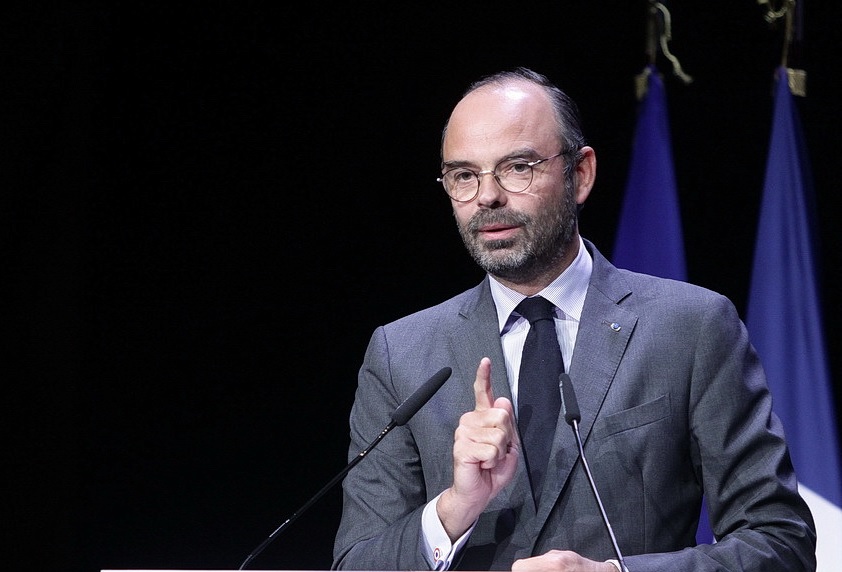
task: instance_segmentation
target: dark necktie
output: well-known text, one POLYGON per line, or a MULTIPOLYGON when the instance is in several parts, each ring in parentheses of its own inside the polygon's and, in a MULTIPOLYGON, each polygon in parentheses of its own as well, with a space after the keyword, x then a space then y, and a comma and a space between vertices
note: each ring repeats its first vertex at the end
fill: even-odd
POLYGON ((553 319, 553 304, 541 296, 524 299, 515 310, 531 323, 524 346, 518 381, 518 424, 527 467, 532 487, 534 499, 537 505, 548 466, 548 462, 560 408, 559 375, 564 372, 564 366, 553 319))

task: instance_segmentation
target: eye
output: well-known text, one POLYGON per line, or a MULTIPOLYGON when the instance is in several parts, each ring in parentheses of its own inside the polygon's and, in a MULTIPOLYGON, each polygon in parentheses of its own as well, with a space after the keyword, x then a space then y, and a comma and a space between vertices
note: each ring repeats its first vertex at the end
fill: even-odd
POLYGON ((446 174, 455 184, 459 184, 472 183, 476 177, 475 173, 467 169, 455 169, 450 171, 446 174))
POLYGON ((504 162, 499 165, 498 170, 499 175, 503 177, 512 176, 520 176, 529 174, 531 167, 527 161, 520 159, 515 159, 513 160, 509 160, 504 162))

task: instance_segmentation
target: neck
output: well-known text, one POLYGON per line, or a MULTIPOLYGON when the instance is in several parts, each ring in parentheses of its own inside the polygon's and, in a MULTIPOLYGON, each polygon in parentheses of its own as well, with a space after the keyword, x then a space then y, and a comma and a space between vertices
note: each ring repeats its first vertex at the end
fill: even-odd
POLYGON ((526 296, 533 296, 545 288, 557 278, 572 264, 578 254, 580 246, 580 239, 576 233, 569 243, 555 260, 541 268, 527 274, 522 277, 516 276, 494 276, 500 283, 526 296))

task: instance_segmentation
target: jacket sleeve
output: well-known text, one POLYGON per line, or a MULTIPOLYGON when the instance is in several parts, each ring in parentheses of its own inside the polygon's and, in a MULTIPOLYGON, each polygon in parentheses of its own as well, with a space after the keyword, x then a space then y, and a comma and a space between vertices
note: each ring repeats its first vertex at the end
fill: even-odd
POLYGON ((724 297, 717 297, 709 305, 701 322, 693 366, 689 421, 693 444, 691 455, 705 493, 710 520, 717 542, 670 553, 648 554, 626 557, 626 564, 631 572, 668 570, 785 572, 815 570, 815 529, 809 510, 797 491, 797 483, 780 422, 772 410, 772 400, 760 362, 733 305, 724 297))
MULTIPOLYGON (((423 570, 431 567, 421 553, 421 522, 423 507, 437 492, 427 495, 420 457, 409 425, 395 427, 343 480, 343 511, 334 546, 333 569, 390 570, 423 570)), ((373 335, 359 374, 358 387, 350 417, 351 440, 349 460, 354 458, 370 444, 384 428, 401 399, 390 380, 388 349, 383 328, 378 328, 373 335)))

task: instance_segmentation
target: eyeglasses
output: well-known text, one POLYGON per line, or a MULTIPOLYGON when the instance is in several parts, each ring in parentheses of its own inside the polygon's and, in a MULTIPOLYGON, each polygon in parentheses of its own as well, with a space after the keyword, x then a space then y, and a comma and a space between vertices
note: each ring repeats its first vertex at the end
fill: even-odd
POLYGON ((477 171, 463 167, 457 167, 447 170, 437 179, 451 198, 459 202, 471 202, 478 194, 482 176, 489 174, 493 176, 502 189, 512 193, 520 193, 524 191, 531 185, 534 174, 534 167, 557 157, 568 154, 571 150, 564 150, 554 155, 532 161, 527 161, 522 158, 508 158, 501 161, 491 170, 477 171))

